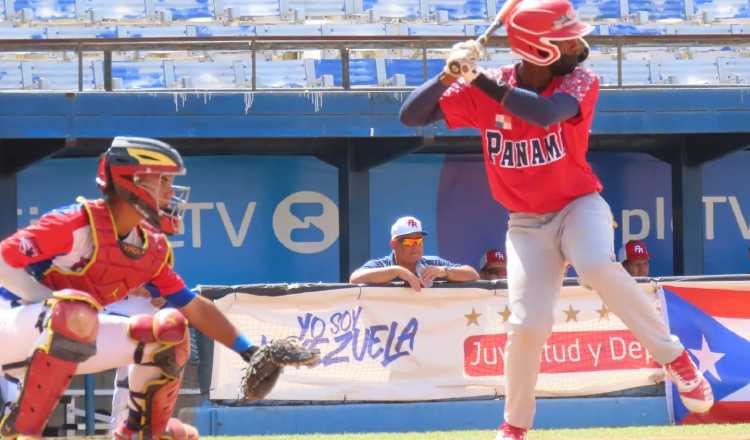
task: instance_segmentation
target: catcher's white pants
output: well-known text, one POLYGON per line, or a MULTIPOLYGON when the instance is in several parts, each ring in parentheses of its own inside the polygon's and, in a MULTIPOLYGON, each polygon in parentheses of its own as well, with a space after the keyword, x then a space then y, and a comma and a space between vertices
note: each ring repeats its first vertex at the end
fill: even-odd
MULTIPOLYGON (((128 336, 129 318, 125 317, 100 313, 99 318, 100 324, 97 339, 97 354, 77 366, 76 374, 96 373, 101 371, 123 367, 127 368, 134 363, 134 354, 138 344, 128 336)), ((5 341, 0 352, 0 366, 23 361, 29 357, 35 347, 39 345, 38 339, 41 333, 36 324, 40 316, 47 308, 42 303, 30 304, 7 310, 0 310, 0 341, 5 341)), ((130 366, 131 372, 130 381, 138 391, 147 383, 162 376, 160 369, 155 367, 137 365, 130 366)), ((159 348, 159 344, 147 344, 144 358, 148 358, 155 349, 159 348)), ((6 371, 15 377, 23 378, 25 369, 15 369, 6 371)), ((127 392, 123 400, 127 403, 127 392)))
MULTIPOLYGON (((13 402, 17 399, 19 391, 19 387, 17 383, 6 379, 3 374, 0 374, 0 404, 8 404, 13 402)), ((9 302, 0 298, 0 312, 4 310, 10 310, 11 306, 9 302)), ((0 419, 3 415, 3 407, 0 405, 0 419)), ((3 371, 0 367, 0 373, 3 371)))
POLYGON ((621 319, 658 362, 663 364, 673 360, 684 350, 676 337, 672 336, 645 292, 639 288, 634 280, 615 259, 612 215, 609 206, 597 192, 576 199, 558 212, 545 214, 511 213, 506 238, 506 248, 508 259, 508 283, 511 314, 506 351, 505 378, 505 421, 514 426, 528 428, 532 426, 535 409, 535 387, 540 366, 541 352, 554 323, 554 307, 560 292, 567 261, 573 266, 584 283, 598 292, 609 309, 621 319))

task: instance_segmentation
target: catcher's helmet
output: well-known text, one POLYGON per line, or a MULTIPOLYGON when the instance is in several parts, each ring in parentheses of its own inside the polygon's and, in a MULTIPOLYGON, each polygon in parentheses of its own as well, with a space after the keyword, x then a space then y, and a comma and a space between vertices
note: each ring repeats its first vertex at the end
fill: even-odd
POLYGON ((551 65, 561 57, 560 49, 551 41, 562 41, 582 38, 593 30, 593 27, 577 20, 575 11, 571 4, 568 0, 522 0, 505 21, 509 43, 512 50, 528 61, 536 65, 543 66, 551 65))
POLYGON ((150 224, 166 234, 174 234, 180 229, 181 223, 189 193, 189 187, 171 185, 171 180, 163 181, 165 177, 187 174, 180 153, 166 143, 154 139, 134 137, 115 137, 109 149, 100 157, 96 181, 99 188, 106 194, 113 193, 125 200, 137 209, 150 224), (145 176, 155 176, 151 181, 145 176))

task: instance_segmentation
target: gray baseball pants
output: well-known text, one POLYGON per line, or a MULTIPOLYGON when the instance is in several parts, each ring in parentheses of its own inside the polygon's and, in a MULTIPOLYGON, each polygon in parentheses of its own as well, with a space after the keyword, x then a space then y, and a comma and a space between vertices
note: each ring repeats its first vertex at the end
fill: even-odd
POLYGON ((554 323, 554 307, 560 292, 567 261, 573 266, 583 282, 598 292, 607 307, 622 320, 659 363, 663 364, 674 360, 684 349, 676 337, 671 335, 647 295, 615 259, 612 214, 609 206, 597 192, 576 199, 557 212, 544 214, 514 213, 510 215, 506 244, 508 260, 508 283, 510 308, 512 312, 509 323, 505 370, 505 421, 517 427, 528 428, 532 426, 535 409, 535 387, 540 366, 540 355, 554 323))

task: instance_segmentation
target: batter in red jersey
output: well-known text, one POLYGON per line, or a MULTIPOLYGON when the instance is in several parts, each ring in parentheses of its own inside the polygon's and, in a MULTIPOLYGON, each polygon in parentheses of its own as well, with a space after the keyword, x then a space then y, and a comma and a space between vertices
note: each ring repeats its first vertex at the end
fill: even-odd
POLYGON ((713 404, 712 390, 678 339, 670 334, 645 294, 615 259, 611 209, 599 194, 603 187, 586 160, 589 133, 599 90, 598 80, 591 71, 579 65, 588 57, 589 47, 583 38, 592 28, 578 20, 569 0, 523 0, 507 17, 505 24, 511 49, 522 58, 520 63, 486 71, 477 64, 484 52, 474 40, 456 44, 449 53, 444 71, 415 90, 402 106, 400 118, 405 125, 420 126, 444 119, 449 128, 477 128, 481 134, 487 177, 494 198, 510 211, 506 242, 509 300, 512 315, 509 320, 505 365, 505 419, 498 429, 496 440, 523 440, 532 424, 535 410, 535 387, 540 366, 540 355, 554 322, 554 309, 567 263, 572 264, 584 283, 597 291, 612 312, 618 315, 665 369, 668 378, 676 383, 685 406, 692 412, 707 412, 713 404), (461 78, 452 76, 447 65, 458 62, 461 67, 461 78))
POLYGON ((247 360, 258 349, 230 323, 212 302, 195 295, 172 269, 172 253, 166 235, 179 231, 188 188, 173 185, 174 177, 187 173, 179 153, 168 145, 155 139, 118 137, 100 160, 97 182, 104 195, 104 199, 90 200, 79 199, 77 204, 46 214, 35 224, 20 230, 0 243, 0 284, 21 299, 24 305, 0 312, 0 340, 4 341, 0 362, 4 372, 24 379, 21 395, 0 423, 1 437, 40 436, 51 414, 74 374, 90 373, 130 365, 128 379, 130 395, 127 418, 114 431, 117 439, 170 437, 178 440, 198 438, 197 430, 171 417, 177 397, 183 369, 189 356, 188 321, 204 334, 233 349, 247 360), (102 307, 116 302, 135 289, 149 289, 152 295, 164 297, 171 307, 149 315, 126 317, 100 314, 102 307))

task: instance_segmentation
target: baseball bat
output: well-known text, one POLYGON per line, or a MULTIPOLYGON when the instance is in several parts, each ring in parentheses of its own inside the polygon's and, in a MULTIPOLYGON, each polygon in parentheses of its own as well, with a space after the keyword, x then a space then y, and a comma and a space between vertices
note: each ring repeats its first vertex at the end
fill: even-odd
MULTIPOLYGON (((503 26, 505 19, 510 13, 522 0, 507 0, 490 25, 475 41, 481 45, 484 46, 494 32, 503 26)), ((449 64, 449 70, 453 75, 458 76, 461 74, 460 65, 457 61, 454 61, 449 64)))

